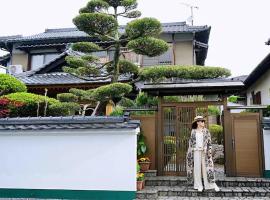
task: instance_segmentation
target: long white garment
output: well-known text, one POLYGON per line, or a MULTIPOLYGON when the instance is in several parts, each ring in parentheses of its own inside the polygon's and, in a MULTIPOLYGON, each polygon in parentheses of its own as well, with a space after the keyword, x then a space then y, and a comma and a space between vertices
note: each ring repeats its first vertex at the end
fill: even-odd
POLYGON ((196 148, 194 151, 194 189, 198 189, 203 188, 202 181, 202 175, 204 180, 204 185, 205 189, 214 189, 216 185, 216 183, 209 183, 207 179, 207 176, 205 162, 205 154, 202 147, 203 147, 203 133, 197 132, 196 130, 196 148))

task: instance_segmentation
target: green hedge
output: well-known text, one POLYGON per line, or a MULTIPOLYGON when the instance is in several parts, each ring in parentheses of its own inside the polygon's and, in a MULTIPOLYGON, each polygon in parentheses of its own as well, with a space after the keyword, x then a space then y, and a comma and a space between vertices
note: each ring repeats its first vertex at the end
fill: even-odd
POLYGON ((196 66, 195 66, 156 66, 152 67, 148 67, 141 70, 140 69, 139 75, 142 81, 143 80, 148 80, 157 81, 161 79, 176 77, 174 78, 193 79, 206 79, 227 77, 231 75, 230 71, 227 69, 219 67, 196 66))
POLYGON ((9 93, 20 92, 26 92, 27 90, 27 89, 24 83, 20 81, 14 77, 10 75, 6 74, 0 74, 0 95, 4 95, 9 93))

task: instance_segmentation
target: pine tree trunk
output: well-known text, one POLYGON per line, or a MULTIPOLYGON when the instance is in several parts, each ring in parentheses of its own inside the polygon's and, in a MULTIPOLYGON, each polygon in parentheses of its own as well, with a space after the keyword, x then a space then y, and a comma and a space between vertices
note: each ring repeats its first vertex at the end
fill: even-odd
MULTIPOLYGON (((115 33, 114 37, 116 41, 115 46, 114 58, 113 65, 114 73, 113 71, 112 83, 118 82, 119 72, 119 64, 121 45, 119 39, 119 35, 118 28, 115 32, 115 33)), ((114 10, 114 17, 117 21, 117 7, 115 7, 114 10)))

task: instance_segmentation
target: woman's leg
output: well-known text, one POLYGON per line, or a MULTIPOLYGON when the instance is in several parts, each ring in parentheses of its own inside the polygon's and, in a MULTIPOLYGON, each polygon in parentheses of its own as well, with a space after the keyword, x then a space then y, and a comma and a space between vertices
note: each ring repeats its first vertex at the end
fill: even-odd
POLYGON ((202 175, 201 171, 202 172, 201 168, 202 164, 201 153, 202 155, 201 151, 199 151, 195 150, 194 153, 194 189, 197 189, 202 191, 203 187, 202 182, 202 175))
POLYGON ((217 183, 209 183, 207 178, 207 174, 205 160, 205 154, 203 151, 202 156, 202 171, 204 183, 204 186, 206 190, 211 189, 215 189, 215 190, 219 187, 215 184, 217 183))

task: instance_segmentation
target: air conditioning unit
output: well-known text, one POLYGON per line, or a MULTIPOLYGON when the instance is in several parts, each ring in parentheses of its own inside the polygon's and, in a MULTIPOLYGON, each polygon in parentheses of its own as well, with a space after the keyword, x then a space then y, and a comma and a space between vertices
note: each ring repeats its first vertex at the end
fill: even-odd
POLYGON ((14 75, 15 74, 19 74, 23 72, 23 68, 22 65, 11 65, 9 66, 8 67, 8 73, 14 75))
POLYGON ((0 73, 1 73, 4 74, 2 73, 6 74, 7 70, 6 67, 0 65, 0 73))

